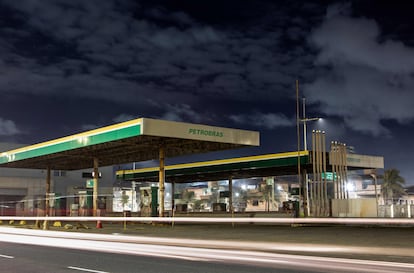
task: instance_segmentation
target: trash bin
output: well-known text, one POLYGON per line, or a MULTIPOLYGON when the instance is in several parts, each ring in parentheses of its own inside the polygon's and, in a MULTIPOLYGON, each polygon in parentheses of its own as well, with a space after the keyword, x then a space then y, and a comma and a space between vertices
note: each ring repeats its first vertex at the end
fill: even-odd
POLYGON ((287 213, 291 213, 293 217, 298 218, 300 214, 300 208, 299 201, 287 201, 283 202, 283 211, 287 213))
POLYGON ((298 218, 300 214, 300 206, 299 201, 293 201, 293 216, 296 218, 298 218))
POLYGON ((79 216, 79 205, 77 204, 71 204, 70 211, 70 216, 79 216))
POLYGON ((225 212, 226 210, 226 203, 213 203, 213 212, 225 212))

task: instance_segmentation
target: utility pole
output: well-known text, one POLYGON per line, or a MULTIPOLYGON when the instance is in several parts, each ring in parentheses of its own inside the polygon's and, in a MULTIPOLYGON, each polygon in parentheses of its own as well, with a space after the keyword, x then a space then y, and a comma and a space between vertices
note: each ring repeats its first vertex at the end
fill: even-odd
MULTIPOLYGON (((319 117, 313 118, 307 118, 306 115, 306 99, 304 96, 302 99, 302 119, 299 121, 303 123, 303 135, 304 151, 308 151, 307 146, 307 122, 310 121, 316 121, 320 119, 319 117)), ((308 184, 309 176, 307 170, 305 170, 304 179, 305 180, 304 185, 305 191, 306 191, 304 195, 306 204, 304 207, 306 216, 310 216, 310 209, 309 205, 310 201, 309 199, 308 184)))
MULTIPOLYGON (((299 193, 299 198, 303 200, 304 198, 303 194, 304 192, 303 188, 303 184, 301 180, 301 170, 300 151, 301 147, 300 142, 300 128, 299 124, 300 120, 300 115, 299 96, 299 83, 297 79, 296 82, 296 117, 297 137, 297 166, 298 170, 297 171, 298 175, 299 193)), ((300 208, 300 201, 302 200, 299 200, 299 210, 300 208)))
POLYGON ((321 119, 322 118, 317 117, 313 118, 307 118, 306 115, 306 98, 302 98, 303 116, 304 117, 300 120, 303 124, 303 134, 304 150, 307 151, 307 122, 310 121, 317 121, 321 119))

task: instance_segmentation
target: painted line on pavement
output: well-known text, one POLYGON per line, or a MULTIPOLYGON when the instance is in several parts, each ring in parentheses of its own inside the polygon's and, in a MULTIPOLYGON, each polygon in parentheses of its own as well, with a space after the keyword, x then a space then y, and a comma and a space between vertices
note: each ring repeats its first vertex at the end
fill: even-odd
POLYGON ((13 259, 14 257, 15 256, 4 255, 0 254, 0 257, 3 258, 13 259))
POLYGON ((87 272, 98 273, 108 273, 110 272, 104 271, 96 270, 85 268, 70 266, 68 266, 69 269, 81 271, 87 272))

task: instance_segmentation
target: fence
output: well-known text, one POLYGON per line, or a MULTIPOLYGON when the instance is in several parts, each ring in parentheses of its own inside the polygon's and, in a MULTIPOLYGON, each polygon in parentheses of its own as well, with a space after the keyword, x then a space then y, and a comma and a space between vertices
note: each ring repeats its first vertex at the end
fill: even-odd
POLYGON ((391 205, 380 205, 379 208, 379 217, 388 218, 414 218, 414 204, 393 204, 391 205))

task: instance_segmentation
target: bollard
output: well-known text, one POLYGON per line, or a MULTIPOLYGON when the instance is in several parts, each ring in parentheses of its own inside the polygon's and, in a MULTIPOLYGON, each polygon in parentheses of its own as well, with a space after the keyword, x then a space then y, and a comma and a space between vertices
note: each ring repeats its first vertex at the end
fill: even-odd
POLYGON ((43 230, 49 230, 49 225, 48 220, 44 220, 43 225, 43 230))
MULTIPOLYGON (((103 228, 101 220, 97 220, 96 228, 99 229, 103 228)), ((101 215, 101 211, 98 209, 96 212, 96 216, 100 217, 101 215)))

